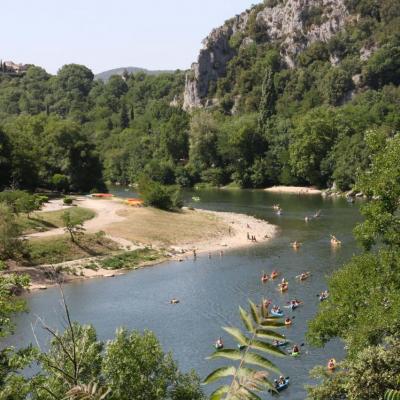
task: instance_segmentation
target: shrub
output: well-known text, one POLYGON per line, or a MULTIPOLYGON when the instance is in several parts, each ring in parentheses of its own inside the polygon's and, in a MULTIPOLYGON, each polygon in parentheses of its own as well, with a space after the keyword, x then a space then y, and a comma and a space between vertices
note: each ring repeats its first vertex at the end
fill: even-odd
POLYGON ((160 209, 167 210, 172 210, 177 208, 181 208, 183 204, 180 198, 180 191, 179 187, 175 186, 165 186, 157 182, 156 182, 145 176, 139 179, 139 190, 143 198, 146 205, 152 206, 160 209))
POLYGON ((73 200, 75 200, 71 197, 65 197, 63 200, 64 205, 71 205, 73 204, 73 200))

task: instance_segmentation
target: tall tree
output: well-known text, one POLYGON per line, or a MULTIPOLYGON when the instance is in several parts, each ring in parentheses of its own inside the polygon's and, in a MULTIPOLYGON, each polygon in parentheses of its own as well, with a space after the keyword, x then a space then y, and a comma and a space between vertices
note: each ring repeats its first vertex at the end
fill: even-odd
POLYGON ((264 132, 269 120, 275 111, 276 93, 274 83, 274 74, 272 68, 268 65, 266 68, 262 86, 262 94, 259 109, 259 120, 258 122, 260 131, 264 132))

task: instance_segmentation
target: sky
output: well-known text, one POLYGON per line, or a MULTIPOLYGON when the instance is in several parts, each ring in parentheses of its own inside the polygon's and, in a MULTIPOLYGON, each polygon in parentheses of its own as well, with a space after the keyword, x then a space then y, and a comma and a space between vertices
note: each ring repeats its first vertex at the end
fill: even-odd
POLYGON ((211 30, 258 1, 253 0, 91 0, 13 0, 1 2, 0 25, 4 34, 0 49, 0 58, 4 61, 11 60, 18 63, 27 63, 41 66, 51 73, 55 73, 63 64, 74 63, 86 65, 95 73, 119 67, 133 66, 151 69, 188 69, 196 59, 203 40, 211 30))

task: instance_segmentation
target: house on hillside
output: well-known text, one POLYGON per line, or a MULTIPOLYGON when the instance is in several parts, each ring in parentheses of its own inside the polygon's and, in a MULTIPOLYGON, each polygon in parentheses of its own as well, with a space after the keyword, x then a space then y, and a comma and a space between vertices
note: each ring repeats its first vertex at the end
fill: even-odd
POLYGON ((0 61, 0 70, 5 73, 18 74, 20 74, 25 73, 28 68, 28 64, 23 64, 21 63, 17 64, 12 61, 3 61, 5 62, 0 61))

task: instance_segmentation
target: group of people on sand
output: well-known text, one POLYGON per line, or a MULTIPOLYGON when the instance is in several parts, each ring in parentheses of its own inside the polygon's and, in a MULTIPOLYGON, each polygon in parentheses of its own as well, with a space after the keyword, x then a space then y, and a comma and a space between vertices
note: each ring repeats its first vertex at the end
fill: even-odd
POLYGON ((250 235, 248 231, 247 233, 247 239, 252 241, 253 242, 257 242, 257 240, 255 236, 256 235, 250 235))

